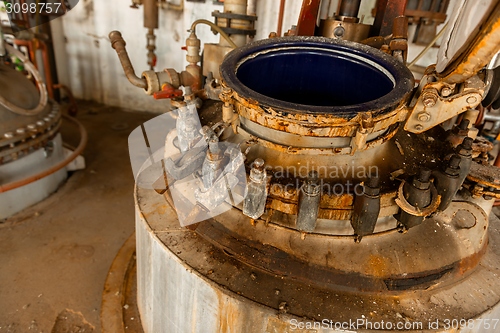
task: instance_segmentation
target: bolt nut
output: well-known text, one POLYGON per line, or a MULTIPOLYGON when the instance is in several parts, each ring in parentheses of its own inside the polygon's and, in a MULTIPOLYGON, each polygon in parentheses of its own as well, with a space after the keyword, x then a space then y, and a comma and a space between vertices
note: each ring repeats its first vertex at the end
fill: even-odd
POLYGON ((441 91, 441 95, 444 97, 448 97, 448 96, 452 95, 453 91, 450 87, 443 87, 441 91))
POLYGON ((422 95, 422 101, 425 107, 431 107, 435 106, 436 103, 438 98, 437 90, 435 89, 428 89, 424 91, 422 95))
POLYGON ((333 33, 335 38, 343 38, 345 33, 345 28, 339 25, 335 28, 333 33))
POLYGON ((258 170, 263 170, 263 165, 264 167, 265 161, 263 160, 264 159, 258 158, 253 162, 253 166, 252 167, 256 168, 258 170))
POLYGON ((4 138, 8 139, 12 139, 14 137, 14 133, 10 132, 6 132, 8 133, 4 133, 4 138))
POLYGON ((477 98, 475 96, 471 96, 467 98, 467 103, 469 104, 473 104, 477 102, 477 98))
POLYGON ((418 120, 422 122, 429 122, 431 120, 431 116, 430 113, 423 111, 425 112, 420 112, 417 116, 418 120))
POLYGON ((423 130, 424 127, 422 125, 418 124, 414 126, 415 130, 419 131, 423 130))

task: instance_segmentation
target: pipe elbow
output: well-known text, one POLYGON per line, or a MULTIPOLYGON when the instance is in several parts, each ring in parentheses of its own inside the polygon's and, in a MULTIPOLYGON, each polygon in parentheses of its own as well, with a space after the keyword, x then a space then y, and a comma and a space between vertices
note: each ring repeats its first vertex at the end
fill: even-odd
POLYGON ((119 31, 112 31, 109 35, 110 42, 112 47, 116 52, 118 56, 125 74, 130 83, 140 88, 147 90, 148 87, 147 82, 144 78, 139 78, 136 74, 125 47, 126 43, 119 31))

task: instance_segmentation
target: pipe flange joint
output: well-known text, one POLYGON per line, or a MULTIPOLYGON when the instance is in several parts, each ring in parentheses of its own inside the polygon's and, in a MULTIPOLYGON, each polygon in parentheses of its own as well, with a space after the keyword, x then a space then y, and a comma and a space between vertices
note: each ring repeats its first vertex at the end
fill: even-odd
POLYGON ((165 69, 164 74, 165 72, 168 76, 168 82, 163 82, 162 80, 162 84, 165 83, 169 83, 175 88, 177 88, 181 86, 181 81, 179 73, 174 69, 172 68, 167 68, 169 69, 165 69))
POLYGON ((146 80, 147 86, 144 90, 146 94, 151 95, 152 95, 156 92, 160 91, 161 88, 158 76, 156 72, 152 70, 150 70, 142 73, 142 77, 146 80))
POLYGON ((408 202, 404 194, 403 189, 406 181, 402 181, 399 187, 398 191, 398 195, 395 201, 398 207, 403 211, 411 215, 421 217, 425 217, 430 215, 436 211, 439 206, 441 202, 441 197, 438 193, 434 185, 431 182, 429 185, 431 192, 431 202, 428 206, 423 208, 415 207, 408 202))

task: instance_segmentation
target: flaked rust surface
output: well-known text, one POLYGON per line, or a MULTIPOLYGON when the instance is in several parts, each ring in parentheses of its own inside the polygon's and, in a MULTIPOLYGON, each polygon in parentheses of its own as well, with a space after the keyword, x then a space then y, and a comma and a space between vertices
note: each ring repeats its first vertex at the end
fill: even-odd
MULTIPOLYGON (((354 196, 350 194, 335 195, 326 193, 321 196, 319 214, 318 218, 322 219, 339 220, 350 220, 352 212, 354 196)), ((281 185, 275 184, 270 186, 267 208, 287 214, 293 215, 297 215, 298 197, 299 189, 295 188, 289 188, 286 192, 281 185)), ((397 212, 397 207, 394 201, 397 195, 396 190, 381 194, 381 217, 390 216, 397 212)))
POLYGON ((449 69, 452 68, 452 70, 445 71, 443 78, 444 81, 451 84, 463 82, 474 75, 486 66, 500 49, 500 2, 496 2, 498 3, 488 12, 492 14, 482 26, 478 35, 461 57, 448 66, 449 69))
MULTIPOLYGON (((374 114, 379 110, 366 110, 366 113, 360 113, 356 116, 350 119, 336 115, 334 111, 329 114, 312 114, 300 113, 284 110, 279 110, 259 104, 257 101, 250 100, 233 92, 235 108, 240 116, 246 118, 263 126, 277 130, 299 135, 318 137, 350 137, 354 136, 363 120, 362 114, 374 114)), ((373 125, 369 132, 376 132, 387 128, 394 124, 405 120, 408 110, 403 101, 394 111, 373 117, 373 125)))
POLYGON ((467 177, 468 180, 478 184, 484 187, 491 187, 496 191, 500 191, 500 168, 490 165, 484 165, 474 162, 472 162, 470 173, 467 177))
MULTIPOLYGON (((325 156, 344 155, 353 154, 354 151, 350 144, 344 147, 320 148, 296 147, 272 142, 265 138, 258 137, 251 135, 260 146, 281 152, 286 152, 287 154, 300 155, 321 155, 325 156)), ((399 130, 397 124, 393 124, 388 128, 386 133, 375 139, 364 144, 355 151, 359 152, 367 150, 383 144, 391 140, 396 135, 399 130)), ((339 137, 335 135, 331 137, 339 137)), ((357 126, 356 131, 359 129, 357 126)), ((372 133, 377 131, 371 131, 372 133)), ((352 135, 356 135, 356 132, 352 135)))

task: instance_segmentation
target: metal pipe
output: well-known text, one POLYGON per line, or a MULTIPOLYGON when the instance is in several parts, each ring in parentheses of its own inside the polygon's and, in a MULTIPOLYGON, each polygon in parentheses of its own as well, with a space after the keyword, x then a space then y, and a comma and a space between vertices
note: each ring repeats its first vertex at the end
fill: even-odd
POLYGON ((143 78, 139 78, 136 74, 125 47, 126 43, 122 37, 121 33, 118 31, 112 31, 109 35, 111 45, 116 52, 120 60, 122 67, 127 78, 132 84, 140 88, 147 90, 147 81, 143 78))
POLYGON ((197 25, 200 24, 205 24, 209 26, 213 29, 217 31, 230 45, 231 47, 236 48, 238 47, 233 41, 220 27, 209 21, 204 19, 200 19, 193 22, 193 23, 190 30, 193 32, 195 31, 197 25))
POLYGON ((419 53, 407 67, 409 68, 415 65, 418 60, 429 50, 444 33, 445 30, 448 24, 448 22, 446 22, 441 30, 431 42, 419 53))
POLYGON ((282 30, 284 18, 284 14, 286 2, 286 0, 281 0, 280 3, 279 13, 278 18, 277 35, 280 36, 282 35, 282 30))
POLYGON ((406 8, 407 0, 378 0, 376 3, 376 15, 375 20, 371 28, 370 35, 371 37, 380 36, 389 36, 392 32, 393 22, 394 18, 399 16, 403 16, 406 8))
POLYGON ((154 29, 158 29, 159 25, 159 8, 156 0, 143 0, 143 5, 144 15, 143 19, 144 23, 144 27, 148 29, 146 36, 147 44, 146 43, 148 65, 152 71, 156 65, 157 57, 155 53, 156 47, 156 37, 154 33, 154 29))
POLYGON ((47 91, 50 97, 54 99, 55 99, 54 84, 51 73, 51 66, 49 56, 48 54, 49 50, 45 42, 41 41, 39 41, 40 50, 42 51, 42 57, 45 75, 47 91))
POLYGON ((500 122, 500 114, 493 114, 489 112, 488 112, 484 114, 483 120, 486 121, 490 121, 495 123, 500 122))
POLYGON ((316 24, 320 8, 321 0, 304 0, 301 9, 297 25, 296 34, 298 36, 314 36, 316 28, 316 24))
POLYGON ((88 139, 87 133, 84 126, 77 120, 68 116, 63 115, 64 118, 72 122, 77 125, 80 132, 80 142, 78 146, 74 152, 67 158, 57 164, 46 170, 27 178, 9 183, 0 186, 0 193, 4 193, 29 184, 46 177, 60 170, 65 167, 79 156, 83 151, 87 143, 88 139))
POLYGON ((158 29, 159 25, 158 26, 159 18, 159 9, 156 0, 143 0, 144 20, 144 27, 148 29, 158 29))
POLYGON ((357 17, 359 12, 361 0, 341 0, 338 16, 357 17))

